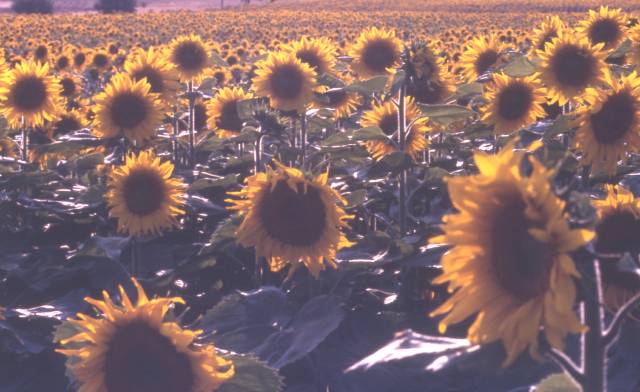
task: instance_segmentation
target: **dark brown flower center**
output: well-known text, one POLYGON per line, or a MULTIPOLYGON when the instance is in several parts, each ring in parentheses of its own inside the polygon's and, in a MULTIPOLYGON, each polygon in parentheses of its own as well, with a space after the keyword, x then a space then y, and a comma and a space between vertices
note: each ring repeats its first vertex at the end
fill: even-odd
POLYGON ((600 19, 594 22, 591 26, 588 33, 590 39, 593 44, 603 43, 607 46, 611 45, 618 41, 622 32, 617 22, 613 19, 606 18, 604 19, 600 19))
POLYGON ((230 131, 240 132, 242 130, 243 122, 240 118, 238 114, 237 107, 237 100, 226 102, 223 106, 220 114, 216 122, 218 128, 230 131))
POLYGON ((78 53, 74 55, 73 60, 75 66, 78 67, 82 66, 85 63, 86 59, 86 55, 83 53, 78 53))
POLYGON ((323 74, 326 70, 322 69, 322 63, 319 56, 315 51, 309 50, 301 50, 296 53, 296 57, 302 62, 308 64, 312 68, 319 74, 323 74))
POLYGON ((233 55, 231 55, 226 58, 226 62, 231 66, 238 64, 239 61, 237 57, 233 55))
POLYGON ((474 65, 475 70, 478 75, 481 75, 488 71, 490 67, 494 65, 498 61, 499 55, 496 51, 492 49, 488 49, 480 54, 477 58, 474 65))
POLYGON ((375 73, 382 74, 386 72, 387 68, 392 67, 398 59, 398 54, 394 45, 389 40, 379 39, 366 43, 365 47, 362 54, 362 61, 367 68, 375 73))
POLYGON ((72 131, 78 130, 82 128, 82 126, 76 118, 72 116, 64 116, 59 120, 54 123, 53 129, 54 133, 53 132, 54 137, 71 132, 72 131))
POLYGON ((221 71, 216 71, 213 75, 213 76, 216 80, 218 84, 223 84, 226 80, 226 76, 225 72, 221 71))
POLYGON ((597 70, 597 60, 588 50, 571 44, 567 44, 558 49, 553 55, 550 60, 551 70, 560 85, 580 89, 586 87, 594 76, 597 70))
POLYGON ((511 83, 498 93, 498 113, 501 118, 508 120, 517 120, 522 118, 527 115, 532 105, 533 98, 531 88, 524 83, 516 81, 511 83))
POLYGON ((124 92, 126 93, 121 93, 113 98, 110 113, 113 123, 117 126, 123 129, 131 129, 137 127, 145 121, 147 117, 147 105, 145 100, 137 94, 130 92, 124 92))
POLYGON ((103 68, 107 66, 109 62, 108 58, 105 54, 99 53, 95 55, 94 56, 92 62, 93 65, 98 68, 103 68))
POLYGON ((60 70, 62 70, 66 69, 69 65, 70 64, 69 59, 67 56, 62 56, 58 58, 56 62, 56 68, 60 70))
POLYGON ((35 49, 34 53, 34 57, 38 60, 45 60, 48 54, 48 50, 46 46, 39 46, 35 49))
POLYGON ((270 77, 270 84, 272 92, 275 97, 280 99, 291 100, 298 98, 302 91, 305 79, 305 76, 300 68, 294 64, 286 64, 278 66, 274 69, 270 77))
POLYGON ((622 138, 631 130, 636 114, 635 100, 625 91, 609 96, 600 110, 590 116, 591 125, 593 129, 595 138, 599 143, 606 144, 614 143, 622 138))
POLYGON ((76 86, 77 88, 75 81, 72 79, 67 77, 60 80, 60 84, 62 88, 61 95, 67 97, 73 96, 76 92, 76 86))
POLYGON ((198 71, 205 66, 207 59, 207 54, 204 48, 196 42, 187 41, 182 43, 176 47, 173 56, 174 63, 183 70, 190 72, 198 71))
POLYGON ((104 364, 104 380, 108 392, 178 392, 191 391, 196 383, 195 376, 191 361, 188 355, 178 351, 172 341, 146 322, 141 320, 135 320, 125 325, 118 326, 115 333, 107 345, 104 364))
POLYGON ((398 117, 396 113, 387 113, 379 120, 378 125, 387 136, 390 136, 394 134, 398 131, 398 117))
POLYGON ((12 101, 17 109, 23 111, 32 111, 37 110, 42 107, 46 100, 47 96, 47 91, 45 83, 42 79, 35 76, 28 76, 17 81, 12 89, 12 101))
POLYGON ((600 223, 595 227, 596 235, 595 249, 598 253, 609 254, 622 254, 626 252, 637 252, 640 248, 640 223, 631 212, 622 210, 611 213, 604 217, 600 223))
POLYGON ((156 70, 148 66, 144 66, 146 67, 141 68, 133 73, 133 77, 137 82, 145 77, 151 88, 151 92, 156 93, 162 93, 164 90, 164 80, 161 74, 156 70))
POLYGON ((290 189, 285 180, 279 180, 273 190, 267 189, 264 193, 261 204, 259 214, 262 225, 268 234, 274 239, 287 245, 301 247, 314 246, 322 237, 326 227, 326 209, 318 189, 309 183, 306 194, 302 183, 297 183, 297 193, 290 189))
POLYGON ((164 182, 161 176, 153 170, 144 169, 133 169, 124 181, 123 186, 123 197, 128 210, 132 213, 139 216, 146 216, 152 214, 160 209, 164 203, 166 194, 164 182))

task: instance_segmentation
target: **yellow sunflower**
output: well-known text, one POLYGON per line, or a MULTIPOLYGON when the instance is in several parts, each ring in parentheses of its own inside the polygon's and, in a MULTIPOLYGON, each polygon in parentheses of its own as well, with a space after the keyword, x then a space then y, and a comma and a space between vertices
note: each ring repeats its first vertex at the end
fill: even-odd
POLYGON ((226 87, 219 90, 213 98, 209 101, 207 106, 208 122, 209 129, 214 130, 219 138, 227 138, 239 135, 243 126, 243 122, 238 115, 237 102, 253 98, 252 94, 244 91, 240 88, 234 88, 226 87))
POLYGON ((239 212, 243 220, 236 233, 240 245, 256 247, 256 257, 266 257, 273 271, 279 271, 288 264, 292 265, 289 276, 303 263, 315 278, 328 266, 336 268, 335 258, 337 250, 351 245, 341 230, 347 227, 346 220, 351 219, 337 203, 347 204, 345 200, 334 190, 327 185, 328 173, 326 172, 314 178, 307 178, 304 173, 294 168, 286 167, 276 162, 275 169, 269 168, 246 179, 246 185, 240 192, 228 192, 236 198, 226 200, 233 205, 228 209, 239 212))
MULTIPOLYGON (((372 140, 364 142, 365 147, 369 153, 376 161, 391 153, 397 151, 398 129, 398 107, 395 102, 388 101, 383 103, 372 103, 372 109, 364 112, 360 121, 362 127, 378 126, 389 138, 389 141, 379 140, 372 140)), ((411 97, 407 97, 405 101, 406 117, 406 124, 411 127, 406 139, 405 153, 415 160, 417 160, 419 155, 428 145, 428 140, 426 135, 429 131, 427 124, 428 119, 422 116, 422 113, 411 97)))
POLYGON ((543 106, 546 102, 546 91, 539 82, 536 75, 523 78, 513 78, 503 74, 495 74, 492 82, 485 91, 484 97, 488 104, 482 109, 482 121, 493 125, 495 132, 499 134, 510 133, 532 124, 538 119, 546 116, 543 106))
POLYGON ((452 296, 433 312, 432 316, 447 314, 438 327, 443 334, 449 325, 460 322, 477 313, 475 320, 468 330, 468 339, 476 345, 502 340, 507 356, 503 365, 508 366, 528 347, 533 357, 538 357, 538 337, 541 326, 549 342, 554 348, 562 349, 564 337, 569 333, 578 333, 584 331, 573 310, 576 293, 574 278, 581 277, 568 253, 591 241, 595 233, 588 230, 570 229, 564 211, 565 203, 553 194, 549 179, 553 173, 535 159, 531 159, 532 173, 525 178, 520 171, 523 154, 514 150, 513 142, 496 155, 489 155, 478 151, 474 157, 480 174, 448 179, 449 194, 457 213, 445 216, 443 227, 444 234, 433 238, 430 243, 450 244, 454 247, 444 255, 441 261, 443 272, 433 283, 448 283, 452 296))
POLYGON ((167 313, 174 303, 185 304, 181 297, 162 297, 150 299, 134 277, 132 281, 137 291, 137 300, 134 304, 122 286, 119 285, 120 305, 115 304, 107 292, 103 291, 103 300, 84 298, 88 303, 104 315, 99 318, 80 313, 73 319, 66 321, 80 332, 59 342, 63 348, 56 350, 68 357, 67 367, 79 385, 79 392, 105 392, 109 391, 130 392, 156 392, 160 391, 211 392, 235 375, 233 363, 217 355, 212 345, 195 348, 194 341, 203 331, 184 329, 174 321, 167 320, 167 313))
POLYGON ((70 99, 79 96, 82 92, 82 83, 80 79, 76 76, 72 74, 65 74, 60 75, 58 81, 61 88, 60 91, 60 95, 65 98, 70 99))
POLYGON ((118 219, 118 230, 132 236, 159 235, 162 230, 178 226, 176 216, 183 214, 184 196, 185 185, 178 179, 171 177, 174 167, 170 161, 161 163, 160 158, 155 156, 151 151, 143 151, 136 156, 132 154, 128 156, 124 165, 113 168, 110 175, 109 190, 106 196, 110 209, 110 215, 118 219))
POLYGON ((337 50, 331 41, 325 38, 314 38, 302 37, 300 40, 294 41, 289 44, 282 47, 283 51, 291 53, 302 62, 307 64, 315 71, 318 76, 326 73, 332 73, 335 66, 336 56, 337 50))
POLYGON ((101 49, 94 49, 91 53, 90 61, 88 65, 94 69, 100 71, 105 71, 109 69, 111 65, 112 59, 110 54, 108 51, 101 49))
POLYGON ((602 43, 592 47, 586 38, 577 39, 571 32, 564 31, 545 46, 545 51, 538 51, 538 55, 541 59, 541 79, 548 89, 550 103, 556 103, 564 105, 571 100, 578 97, 589 87, 593 86, 599 82, 604 82, 609 70, 604 62, 605 54, 601 51, 602 43))
POLYGON ((556 15, 551 16, 546 16, 541 23, 539 27, 534 29, 533 33, 534 37, 532 43, 532 47, 534 52, 537 50, 544 50, 547 43, 550 42, 560 34, 560 32, 566 29, 566 24, 556 15))
POLYGON ((348 52, 352 58, 351 69, 362 78, 370 78, 379 75, 385 75, 393 71, 394 68, 400 65, 401 58, 403 47, 402 41, 396 37, 395 32, 373 27, 362 32, 351 47, 348 52))
POLYGON ((168 62, 161 51, 152 47, 145 51, 140 51, 126 61, 124 67, 125 71, 130 74, 135 81, 146 79, 151 87, 151 92, 159 95, 163 103, 168 104, 173 104, 177 93, 180 88, 179 77, 173 65, 168 62))
POLYGON ((460 58, 460 62, 462 66, 462 74, 468 82, 473 82, 488 71, 502 63, 503 59, 503 54, 504 46, 496 36, 492 35, 488 37, 477 37, 472 39, 467 46, 460 58))
POLYGON ((621 9, 610 9, 606 6, 601 6, 598 11, 593 10, 589 10, 589 17, 580 22, 576 30, 582 37, 587 38, 592 45, 602 44, 602 49, 609 50, 616 48, 624 39, 626 34, 627 26, 628 21, 624 13, 621 9))
POLYGON ((308 65, 302 62, 291 54, 282 52, 277 53, 271 52, 266 59, 258 63, 252 83, 256 95, 269 98, 271 107, 281 110, 288 111, 295 110, 302 111, 311 100, 316 86, 316 72, 308 65))
POLYGON ((343 88, 337 88, 333 89, 323 89, 322 95, 319 97, 315 97, 311 106, 318 109, 322 108, 333 109, 335 119, 347 118, 356 110, 361 103, 362 100, 359 94, 352 92, 345 91, 343 88))
POLYGON ((0 80, 0 111, 6 118, 11 126, 16 128, 21 126, 24 118, 24 126, 41 126, 47 121, 53 120, 60 109, 60 88, 54 77, 50 76, 48 64, 26 61, 17 64, 14 69, 4 73, 0 80))
POLYGON ((133 81, 128 74, 116 74, 103 92, 96 96, 95 101, 96 105, 95 132, 99 137, 108 138, 124 136, 130 140, 141 142, 154 136, 162 120, 161 105, 156 95, 150 92, 152 86, 145 80, 133 81))
POLYGON ((627 76, 623 76, 618 81, 614 81, 611 76, 607 76, 607 82, 609 89, 591 88, 587 89, 584 99, 586 104, 580 108, 578 122, 579 128, 574 139, 574 147, 582 153, 581 164, 586 165, 593 165, 597 167, 604 167, 611 176, 615 173, 618 161, 627 157, 628 153, 640 150, 640 77, 634 72, 627 76))
POLYGON ((184 36, 175 38, 169 45, 167 52, 167 57, 170 63, 174 65, 177 71, 179 76, 183 82, 194 81, 199 81, 206 69, 213 65, 210 56, 212 49, 211 45, 203 41, 202 38, 196 35, 184 36))

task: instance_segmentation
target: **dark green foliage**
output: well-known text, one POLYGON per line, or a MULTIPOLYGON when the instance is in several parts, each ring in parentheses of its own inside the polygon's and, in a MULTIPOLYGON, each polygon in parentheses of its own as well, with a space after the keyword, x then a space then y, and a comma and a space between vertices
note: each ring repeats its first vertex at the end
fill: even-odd
POLYGON ((12 10, 17 13, 22 14, 30 14, 34 13, 45 14, 49 14, 53 13, 53 4, 52 0, 13 0, 12 5, 12 10))
POLYGON ((95 5, 95 10, 105 13, 130 12, 135 12, 137 5, 137 0, 98 0, 95 5))

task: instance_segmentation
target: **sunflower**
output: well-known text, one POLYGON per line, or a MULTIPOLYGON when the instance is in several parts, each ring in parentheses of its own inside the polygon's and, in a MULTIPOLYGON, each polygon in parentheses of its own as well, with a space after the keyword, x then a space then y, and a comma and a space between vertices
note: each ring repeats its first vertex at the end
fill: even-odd
POLYGON ((72 60, 67 52, 65 51, 56 56, 53 62, 53 64, 54 68, 58 71, 64 71, 68 70, 71 66, 72 60))
POLYGON ((30 61, 26 61, 18 64, 11 70, 5 73, 0 79, 0 97, 1 107, 0 111, 6 118, 11 126, 17 128, 21 126, 23 118, 25 126, 39 126, 50 120, 54 119, 60 107, 60 88, 55 78, 49 75, 49 66, 45 63, 40 64, 30 61))
POLYGON ((311 107, 320 109, 321 108, 327 108, 333 110, 335 118, 340 119, 349 117, 358 107, 361 103, 362 99, 357 93, 347 91, 342 88, 335 88, 331 89, 325 89, 321 96, 315 97, 311 107))
POLYGON ((116 391, 121 392, 210 392, 216 389, 224 382, 234 376, 233 363, 217 355, 212 344, 197 349, 193 347, 194 341, 203 331, 184 329, 174 321, 167 320, 167 314, 173 303, 186 304, 180 297, 162 297, 150 299, 136 279, 131 278, 138 294, 135 305, 122 286, 119 285, 120 305, 115 304, 107 292, 103 291, 103 300, 84 298, 88 303, 104 315, 99 319, 86 314, 77 314, 78 319, 67 319, 68 323, 80 332, 60 342, 62 348, 56 350, 68 357, 67 367, 79 385, 79 392, 99 391, 104 392, 116 391))
POLYGON ((79 48, 74 52, 73 51, 72 61, 73 65, 76 70, 81 71, 83 70, 87 63, 87 54, 83 49, 79 48))
POLYGON ((318 75, 322 75, 326 73, 332 73, 335 66, 335 61, 337 50, 331 41, 325 38, 314 39, 314 38, 303 37, 299 40, 291 43, 282 47, 283 51, 291 53, 302 62, 310 66, 318 75))
POLYGON ((532 171, 527 178, 519 172, 524 154, 515 151, 513 142, 496 155, 489 155, 478 151, 474 157, 480 174, 448 179, 449 196, 458 213, 444 216, 443 234, 434 238, 429 243, 446 243, 454 247, 441 258, 443 273, 433 281, 437 284, 448 283, 452 296, 430 315, 448 314, 438 325, 442 334, 448 326, 462 321, 473 315, 478 314, 468 331, 468 339, 476 345, 502 340, 507 355, 503 366, 510 365, 527 346, 534 357, 538 357, 538 337, 541 326, 551 346, 561 349, 565 335, 584 331, 572 308, 576 297, 574 278, 581 277, 568 253, 589 242, 595 236, 592 231, 581 229, 570 229, 564 213, 565 203, 553 194, 549 180, 552 172, 535 159, 530 160, 532 171))
POLYGON ((88 126, 85 114, 77 110, 70 110, 72 111, 67 111, 58 115, 56 119, 48 124, 47 131, 49 138, 53 139, 61 135, 64 135, 70 132, 86 128, 88 126))
POLYGON ((0 138, 0 156, 5 157, 14 158, 18 158, 20 154, 19 147, 13 139, 9 137, 0 138))
POLYGON ((72 74, 63 74, 59 76, 58 82, 61 88, 60 95, 68 99, 73 98, 79 95, 82 91, 82 84, 80 78, 72 74))
POLYGON ((245 92, 240 88, 232 88, 226 87, 219 90, 213 98, 209 101, 207 106, 208 122, 209 129, 214 130, 219 138, 227 138, 239 135, 243 126, 243 122, 238 113, 237 102, 253 98, 253 94, 245 92))
POLYGON ((106 196, 110 209, 110 215, 118 219, 118 230, 131 236, 159 235, 163 229, 170 228, 178 225, 176 216, 185 213, 182 209, 184 202, 184 193, 185 185, 179 180, 171 177, 174 168, 172 162, 163 162, 150 151, 143 151, 137 156, 132 154, 128 156, 124 165, 113 168, 110 175, 109 190, 106 196))
POLYGON ((533 32, 534 36, 532 43, 533 50, 544 50, 547 43, 550 42, 560 34, 560 32, 566 29, 566 25, 558 16, 554 15, 552 16, 546 16, 543 20, 538 28, 535 28, 533 32))
POLYGON ((548 90, 548 95, 550 103, 558 102, 560 105, 564 105, 571 100, 581 95, 585 89, 605 80, 608 70, 604 61, 605 55, 601 50, 602 43, 592 47, 586 38, 577 39, 570 33, 565 31, 545 46, 545 50, 537 52, 542 61, 541 66, 541 78, 548 90))
POLYGON ((112 62, 111 56, 108 51, 100 49, 94 49, 91 54, 91 59, 89 65, 94 69, 99 71, 103 71, 108 69, 111 65, 111 60, 112 62))
POLYGON ((546 102, 546 92, 537 79, 537 75, 523 78, 513 78, 503 74, 494 74, 493 83, 485 90, 484 97, 488 103, 483 109, 482 121, 493 125, 496 133, 501 134, 514 132, 533 123, 546 115, 543 106, 546 102))
POLYGON ((444 64, 442 58, 441 58, 435 54, 435 50, 428 44, 419 44, 412 47, 409 52, 409 74, 416 79, 438 79, 444 68, 444 64))
POLYGON ((579 109, 580 114, 578 120, 579 128, 574 139, 574 147, 582 153, 581 164, 586 165, 603 166, 611 176, 615 173, 618 161, 626 158, 627 154, 640 149, 640 77, 634 72, 626 76, 622 76, 620 80, 614 81, 611 76, 607 76, 608 89, 588 88, 584 99, 586 104, 579 109))
POLYGON ((228 82, 232 81, 233 76, 227 68, 223 68, 217 67, 219 68, 214 68, 210 70, 207 74, 208 77, 214 78, 216 82, 216 86, 220 87, 224 87, 228 82))
POLYGON ((289 276, 303 263, 316 278, 327 266, 336 268, 335 258, 337 250, 351 245, 344 235, 341 229, 348 227, 345 221, 351 219, 337 203, 346 204, 345 200, 334 190, 327 185, 328 173, 326 172, 312 179, 305 177, 304 173, 294 168, 286 167, 276 162, 275 170, 268 167, 264 173, 258 173, 246 179, 246 185, 240 192, 229 192, 236 198, 226 200, 233 205, 228 209, 239 212, 243 220, 236 233, 240 245, 256 247, 256 257, 266 257, 273 271, 278 271, 288 264, 292 265, 289 276))
POLYGON ((97 135, 104 138, 109 138, 123 136, 130 140, 141 142, 154 136, 157 126, 162 122, 162 114, 157 96, 150 92, 151 86, 146 80, 133 81, 128 74, 116 74, 103 92, 96 96, 96 117, 95 122, 97 135))
POLYGON ((370 78, 379 75, 386 75, 400 64, 403 47, 402 41, 396 37, 395 32, 373 27, 362 32, 349 50, 349 54, 352 58, 351 68, 362 78, 370 78))
POLYGON ((37 46, 36 46, 33 51, 33 60, 38 63, 44 63, 48 62, 48 58, 50 54, 50 50, 48 46, 45 44, 41 44, 37 46))
POLYGON ((502 63, 503 59, 503 45, 496 36, 492 35, 488 37, 477 37, 471 40, 462 54, 460 60, 462 67, 462 73, 468 82, 473 82, 488 71, 502 63))
POLYGON ((583 37, 587 38, 592 45, 603 44, 602 49, 609 50, 616 48, 625 38, 628 20, 621 9, 610 9, 606 6, 601 6, 598 11, 593 10, 589 10, 589 16, 586 20, 581 21, 576 29, 577 33, 583 37))
POLYGON ((287 111, 297 110, 299 111, 304 110, 305 106, 313 97, 314 90, 316 86, 316 73, 310 66, 302 62, 291 54, 282 52, 277 53, 271 52, 265 60, 258 62, 253 81, 253 88, 257 96, 269 97, 271 106, 277 109, 287 111))
POLYGON ((201 77, 207 68, 211 66, 212 62, 210 58, 211 46, 203 41, 199 36, 194 35, 177 37, 171 42, 167 51, 167 56, 169 61, 176 69, 181 80, 185 82, 193 80, 198 81, 201 77))
MULTIPOLYGON (((362 127, 377 126, 389 137, 389 141, 373 140, 364 142, 365 147, 375 160, 379 160, 391 153, 397 151, 398 129, 398 108, 395 102, 388 101, 380 104, 376 103, 372 103, 372 109, 364 112, 361 119, 360 123, 362 127)), ((411 129, 406 138, 406 143, 405 152, 415 160, 417 159, 419 154, 428 146, 428 140, 425 135, 429 130, 426 117, 422 117, 422 113, 411 97, 407 97, 405 102, 406 116, 406 122, 407 126, 411 125, 411 129)))
POLYGON ((448 75, 446 76, 435 76, 429 79, 425 78, 416 80, 408 85, 407 90, 407 95, 414 98, 416 102, 423 104, 437 104, 444 103, 455 91, 455 86, 448 75))
POLYGON ((151 86, 151 92, 159 95, 163 102, 167 104, 172 103, 180 87, 179 78, 174 66, 167 61, 161 52, 152 47, 145 51, 138 52, 134 57, 127 60, 124 66, 125 71, 130 74, 135 81, 146 79, 151 86))

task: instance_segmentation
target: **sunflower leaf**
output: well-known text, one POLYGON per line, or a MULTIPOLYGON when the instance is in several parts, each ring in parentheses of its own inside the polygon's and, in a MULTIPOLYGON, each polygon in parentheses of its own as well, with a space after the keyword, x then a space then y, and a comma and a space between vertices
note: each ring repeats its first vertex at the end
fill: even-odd
POLYGON ((379 93, 384 91, 388 79, 387 76, 377 76, 370 79, 363 81, 359 81, 352 84, 344 88, 348 91, 360 93, 366 95, 370 95, 374 93, 379 93))
POLYGON ((385 156, 380 160, 374 163, 369 169, 366 175, 371 178, 379 178, 388 175, 397 175, 403 170, 411 168, 414 164, 414 163, 410 156, 400 151, 397 151, 385 156))
POLYGON ((431 120, 436 122, 446 127, 455 122, 463 120, 468 120, 476 117, 478 115, 471 110, 465 107, 457 105, 434 105, 418 104, 423 114, 431 120))
POLYGON ((510 62, 503 68, 503 72, 509 76, 514 77, 524 77, 532 75, 536 71, 536 67, 526 56, 522 55, 518 55, 510 62))
POLYGON ((535 391, 540 392, 579 392, 580 388, 567 374, 563 373, 557 373, 549 376, 544 379, 535 387, 535 391))
POLYGON ((214 65, 220 67, 225 68, 229 66, 229 65, 226 60, 223 59, 217 52, 213 51, 210 54, 210 59, 214 65))
POLYGON ((361 129, 353 133, 352 140, 359 141, 379 140, 388 141, 389 137, 385 134, 380 127, 376 126, 370 126, 361 129))
POLYGON ((229 380, 221 385, 216 392, 277 392, 281 391, 284 385, 283 380, 276 370, 268 366, 267 364, 252 356, 246 355, 230 354, 228 355, 223 355, 225 359, 233 361, 235 371, 235 375, 229 380))

